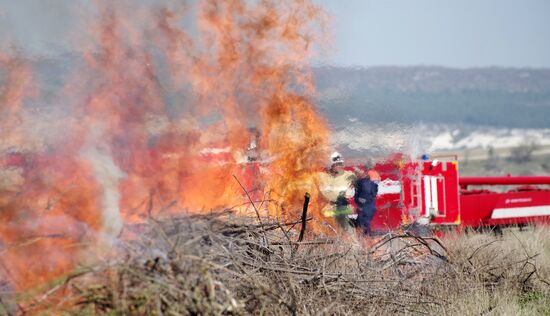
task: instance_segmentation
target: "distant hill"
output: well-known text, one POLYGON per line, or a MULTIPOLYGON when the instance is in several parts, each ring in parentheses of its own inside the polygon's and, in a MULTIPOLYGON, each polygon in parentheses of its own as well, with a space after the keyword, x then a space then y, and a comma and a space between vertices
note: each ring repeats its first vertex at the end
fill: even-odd
MULTIPOLYGON (((367 123, 387 123, 408 124, 412 123, 463 124, 475 126, 490 126, 500 128, 550 128, 550 69, 510 68, 487 68, 457 69, 428 66, 402 67, 389 66, 365 68, 323 67, 314 69, 314 74, 319 93, 318 106, 336 128, 344 126, 351 120, 367 123)), ((69 53, 53 58, 45 58, 32 60, 34 75, 41 90, 41 104, 52 104, 60 101, 55 98, 78 65, 82 63, 82 58, 76 54, 69 53)), ((164 76, 161 71, 159 78, 162 85, 164 76)), ((0 84, 3 79, 0 72, 0 84)))
POLYGON ((482 125, 500 127, 531 128, 550 128, 550 69, 496 68, 450 69, 452 68, 419 66, 413 67, 332 68, 328 67, 314 69, 317 86, 320 94, 319 106, 334 125, 341 126, 352 120, 357 120, 367 123, 413 123, 417 122, 432 123, 482 125))

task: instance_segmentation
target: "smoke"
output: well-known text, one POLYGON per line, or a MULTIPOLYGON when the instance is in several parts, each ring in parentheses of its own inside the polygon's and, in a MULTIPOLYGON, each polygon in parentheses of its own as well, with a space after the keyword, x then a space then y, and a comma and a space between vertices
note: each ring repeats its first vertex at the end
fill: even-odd
POLYGON ((115 163, 109 149, 102 146, 101 139, 104 136, 100 126, 90 135, 89 144, 82 149, 81 156, 84 160, 89 161, 92 166, 94 177, 97 182, 103 191, 100 199, 102 202, 101 208, 102 212, 102 232, 105 236, 107 241, 111 240, 120 234, 123 227, 123 222, 119 208, 120 198, 120 193, 118 188, 119 182, 125 175, 115 163))
MULTIPOLYGON (((1 94, 3 148, 15 148, 21 160, 9 167, 16 172, 20 183, 0 188, 0 240, 5 247, 2 259, 6 277, 20 290, 28 289, 71 270, 82 258, 105 240, 112 241, 125 226, 142 223, 151 217, 168 216, 182 212, 204 212, 239 205, 242 212, 250 211, 240 185, 250 190, 253 198, 270 200, 261 211, 271 216, 286 217, 298 216, 304 192, 310 192, 313 202, 311 213, 319 216, 317 175, 324 165, 328 146, 328 126, 313 104, 315 93, 309 65, 317 41, 322 41, 326 18, 322 10, 310 1, 298 0, 275 1, 203 0, 197 7, 146 1, 118 1, 76 2, 61 10, 74 22, 71 28, 57 30, 71 54, 61 57, 61 66, 53 62, 30 61, 15 50, 0 62, 3 74, 1 94), (49 256, 44 264, 28 262, 31 250, 37 256, 49 256), (253 154, 260 162, 247 165, 246 157, 253 154), (32 86, 38 86, 38 93, 32 94, 32 86), (29 246, 28 238, 38 238, 29 246), (254 148, 248 146, 257 137, 254 148)), ((22 35, 20 42, 32 41, 22 35)), ((13 16, 21 14, 22 4, 13 16)))

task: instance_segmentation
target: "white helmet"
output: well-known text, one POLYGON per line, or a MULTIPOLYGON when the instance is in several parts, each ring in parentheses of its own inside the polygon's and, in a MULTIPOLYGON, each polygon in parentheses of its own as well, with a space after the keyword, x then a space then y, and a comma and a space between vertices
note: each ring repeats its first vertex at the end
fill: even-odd
POLYGON ((338 152, 333 152, 330 158, 330 164, 331 166, 335 164, 342 163, 343 165, 344 161, 342 155, 338 152))

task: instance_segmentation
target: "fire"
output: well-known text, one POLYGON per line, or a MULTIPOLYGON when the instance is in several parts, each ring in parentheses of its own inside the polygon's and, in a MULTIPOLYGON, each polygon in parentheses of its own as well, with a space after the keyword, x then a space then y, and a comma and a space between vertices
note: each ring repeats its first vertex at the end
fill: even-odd
POLYGON ((4 78, 0 77, 0 109, 0 130, 2 137, 0 141, 0 149, 5 150, 9 145, 18 143, 22 140, 17 139, 18 135, 14 130, 21 121, 20 111, 23 103, 26 97, 30 97, 29 90, 32 90, 32 75, 30 67, 20 58, 0 54, 0 69, 3 70, 4 78))
MULTIPOLYGON (((63 95, 73 103, 67 116, 63 118, 62 133, 49 142, 30 150, 25 162, 15 167, 18 182, 0 188, 0 278, 8 280, 18 290, 30 289, 72 270, 96 249, 117 239, 124 226, 145 221, 148 217, 167 216, 181 212, 204 212, 246 204, 240 184, 249 190, 260 187, 262 192, 251 192, 253 199, 269 199, 263 215, 297 218, 305 192, 310 192, 313 202, 318 198, 317 177, 327 158, 328 126, 313 105, 314 87, 308 63, 313 53, 313 45, 320 40, 326 19, 322 10, 308 0, 266 1, 253 2, 242 0, 203 0, 197 12, 197 34, 192 35, 180 26, 181 19, 188 15, 190 9, 172 8, 143 9, 105 2, 98 5, 98 17, 88 28, 94 43, 90 46, 78 46, 82 62, 64 88, 63 95), (247 163, 247 149, 256 151, 260 158, 259 165, 247 163), (121 13, 131 9, 139 18, 126 19, 121 13), (248 148, 254 135, 258 138, 255 148, 248 148)), ((22 62, 14 64, 0 57, 1 71, 7 73, 1 90, 2 134, 6 147, 28 148, 28 144, 41 141, 27 136, 12 121, 30 119, 25 101, 28 86, 32 85, 32 69, 22 62), (3 137, 18 132, 18 137, 3 137)), ((313 214, 320 215, 316 205, 311 206, 313 214)))

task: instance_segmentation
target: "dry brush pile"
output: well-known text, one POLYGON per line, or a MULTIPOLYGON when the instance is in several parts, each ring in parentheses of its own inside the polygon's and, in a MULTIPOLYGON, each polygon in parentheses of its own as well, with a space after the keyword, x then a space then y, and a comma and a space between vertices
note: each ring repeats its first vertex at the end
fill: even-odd
POLYGON ((297 242, 302 221, 284 223, 271 220, 238 216, 229 211, 204 215, 189 215, 162 221, 150 220, 148 224, 129 228, 142 237, 119 245, 124 255, 88 269, 82 269, 39 296, 41 301, 18 306, 28 312, 35 310, 71 314, 171 315, 262 314, 274 315, 305 314, 331 315, 336 314, 451 314, 532 313, 549 311, 550 293, 547 281, 549 266, 541 267, 540 256, 550 257, 549 242, 538 240, 544 245, 536 248, 547 252, 536 254, 517 237, 517 247, 506 249, 501 246, 510 244, 505 238, 488 235, 456 236, 448 238, 447 249, 437 238, 423 238, 407 233, 386 235, 371 241, 369 245, 348 236, 328 238, 306 231, 305 241, 297 242))

